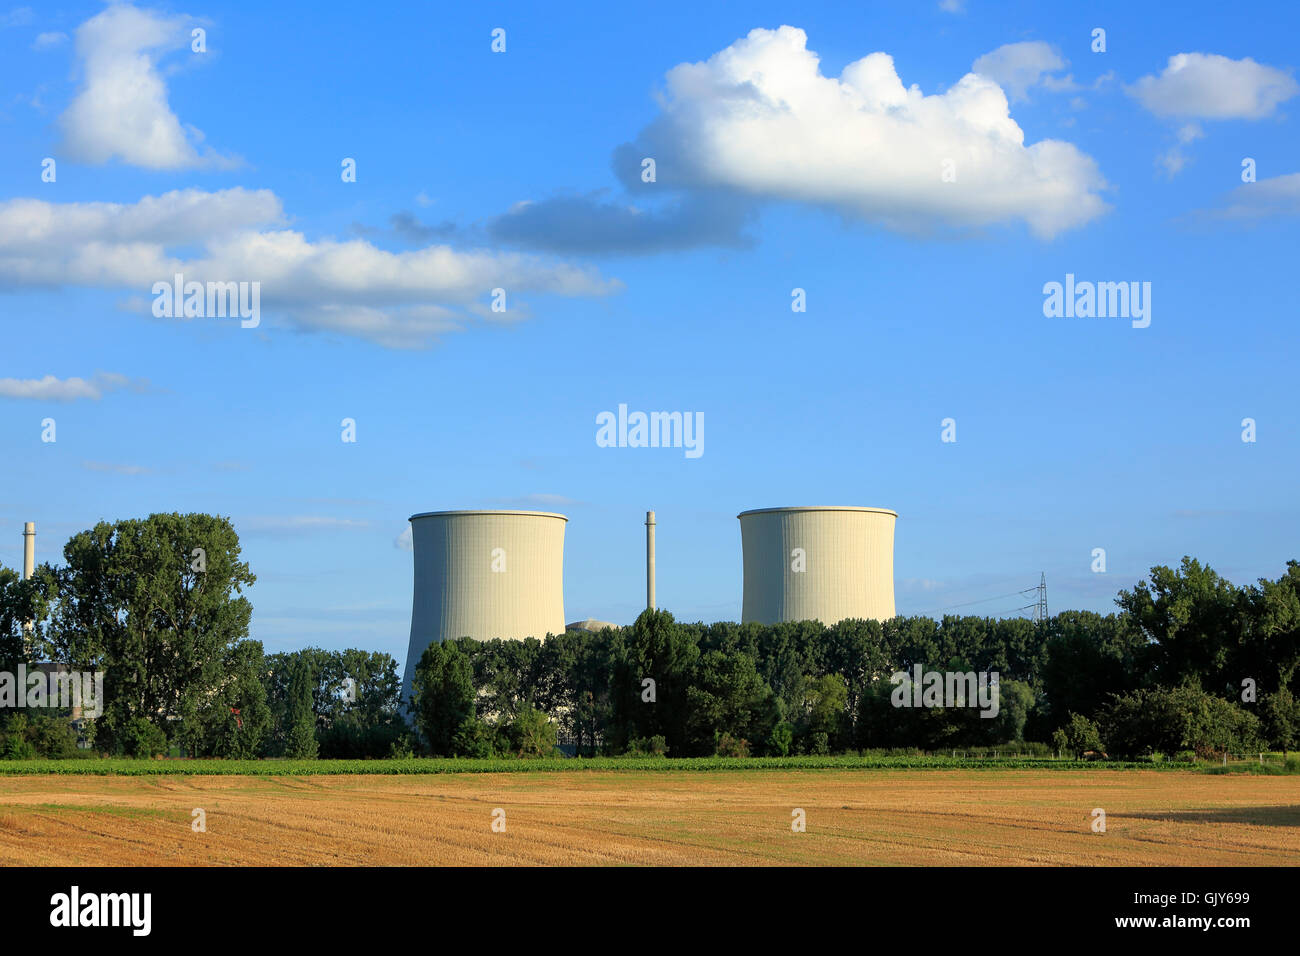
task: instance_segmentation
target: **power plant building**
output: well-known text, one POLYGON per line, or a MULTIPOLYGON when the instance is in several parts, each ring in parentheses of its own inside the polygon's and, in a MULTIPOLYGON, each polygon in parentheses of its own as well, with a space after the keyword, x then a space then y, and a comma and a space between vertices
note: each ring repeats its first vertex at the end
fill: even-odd
POLYGON ((865 507, 795 507, 749 510, 737 515, 741 523, 743 562, 742 622, 755 622, 767 625, 790 621, 817 620, 829 626, 847 618, 886 620, 895 616, 893 565, 893 541, 897 513, 891 510, 865 507))
POLYGON ((564 633, 563 586, 563 548, 566 517, 555 513, 504 510, 500 511, 445 511, 416 514, 410 517, 414 564, 414 587, 411 628, 402 689, 402 702, 408 701, 416 665, 429 644, 468 636, 478 640, 539 638, 564 633))

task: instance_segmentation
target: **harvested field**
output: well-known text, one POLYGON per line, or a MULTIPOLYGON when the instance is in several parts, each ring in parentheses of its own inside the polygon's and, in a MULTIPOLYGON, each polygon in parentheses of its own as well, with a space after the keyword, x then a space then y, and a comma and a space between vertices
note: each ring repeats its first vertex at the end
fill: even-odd
POLYGON ((42 776, 0 778, 0 863, 12 865, 1071 865, 1300 865, 1300 790, 1294 777, 1100 770, 1065 773, 1033 770, 917 771, 766 770, 677 773, 628 771, 392 776, 259 777, 255 776, 118 777, 42 776), (807 832, 791 832, 792 809, 806 811, 807 832), (1106 833, 1092 833, 1092 810, 1106 810, 1106 833), (195 807, 206 812, 206 833, 190 829, 195 807), (492 813, 505 810, 506 832, 492 832, 492 813))

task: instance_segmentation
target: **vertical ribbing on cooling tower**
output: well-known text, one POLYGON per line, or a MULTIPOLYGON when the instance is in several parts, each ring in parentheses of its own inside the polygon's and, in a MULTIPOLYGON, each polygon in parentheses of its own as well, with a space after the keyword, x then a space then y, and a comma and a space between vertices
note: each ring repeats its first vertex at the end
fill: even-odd
POLYGON ((563 588, 563 546, 566 517, 557 514, 515 511, 456 511, 419 514, 411 517, 414 578, 410 640, 404 670, 402 698, 405 704, 419 657, 431 643, 467 637, 479 640, 539 638, 564 633, 563 588))
POLYGON ((816 619, 829 626, 847 618, 886 620, 894 616, 893 542, 896 513, 885 509, 816 507, 759 509, 740 513, 743 560, 742 622, 773 623, 816 619))

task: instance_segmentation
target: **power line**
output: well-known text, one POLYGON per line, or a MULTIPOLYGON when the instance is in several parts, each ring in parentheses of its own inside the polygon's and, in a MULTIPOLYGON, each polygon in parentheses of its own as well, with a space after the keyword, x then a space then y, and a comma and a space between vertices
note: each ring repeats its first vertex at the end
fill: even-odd
POLYGON ((1036 586, 1018 591, 977 600, 952 605, 940 608, 917 612, 919 615, 930 614, 967 606, 1023 595, 1040 590, 1041 586, 1036 586))

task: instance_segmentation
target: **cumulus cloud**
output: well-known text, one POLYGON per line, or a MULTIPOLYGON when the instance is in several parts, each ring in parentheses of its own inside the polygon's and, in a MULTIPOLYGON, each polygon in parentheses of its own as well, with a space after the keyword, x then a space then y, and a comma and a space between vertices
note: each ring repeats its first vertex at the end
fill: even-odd
POLYGON ((1067 142, 1046 139, 1026 146, 1024 133, 1011 117, 1006 95, 996 81, 970 72, 943 94, 925 96, 917 86, 904 87, 888 54, 876 52, 848 65, 838 78, 824 76, 802 30, 785 26, 775 30, 758 29, 703 62, 682 64, 668 71, 660 115, 635 140, 616 151, 615 165, 628 189, 722 189, 764 200, 787 200, 821 205, 851 217, 905 232, 928 231, 938 226, 965 228, 1022 221, 1039 237, 1048 238, 1091 221, 1107 208, 1098 193, 1106 186, 1094 160, 1067 142), (658 183, 648 188, 639 182, 643 156, 656 159, 658 183), (950 160, 956 181, 944 182, 940 175, 950 160))
POLYGON ((972 72, 992 80, 1008 93, 1012 102, 1026 99, 1028 89, 1038 84, 1044 76, 1064 69, 1068 63, 1048 44, 1040 40, 1006 44, 978 58, 972 65, 972 72))
POLYGON ((142 10, 123 3, 114 3, 81 25, 76 32, 76 50, 83 80, 76 96, 59 120, 65 149, 74 160, 101 165, 115 158, 129 164, 154 170, 237 165, 238 161, 201 146, 202 133, 193 127, 184 127, 169 106, 167 87, 158 68, 159 59, 168 52, 188 47, 190 20, 142 10))
POLYGON ((0 289, 72 286, 130 289, 139 297, 150 295, 154 282, 171 282, 178 272, 189 282, 260 282, 261 309, 279 313, 301 329, 339 332, 398 348, 421 347, 471 316, 510 321, 528 315, 518 295, 532 292, 571 296, 603 295, 620 290, 619 282, 603 280, 596 271, 530 255, 481 250, 459 251, 443 244, 392 253, 363 240, 310 240, 300 232, 274 227, 284 220, 280 201, 271 191, 236 188, 214 192, 188 188, 142 199, 136 203, 55 203, 32 199, 0 201, 0 289), (506 313, 492 313, 485 306, 494 288, 506 289, 506 313))
POLYGON ((148 388, 147 380, 134 380, 116 373, 98 373, 90 379, 75 377, 60 379, 52 375, 32 379, 0 378, 0 397, 18 399, 67 402, 83 399, 99 400, 106 392, 123 389, 145 392, 148 388))
POLYGON ((1162 73, 1141 78, 1127 89, 1147 110, 1158 116, 1209 119, 1260 119, 1271 115, 1279 104, 1296 95, 1300 88, 1288 72, 1256 62, 1250 57, 1235 61, 1222 55, 1193 52, 1172 55, 1162 73))
POLYGON ((394 540, 394 546, 396 549, 410 552, 413 551, 413 546, 412 529, 409 524, 394 540))

